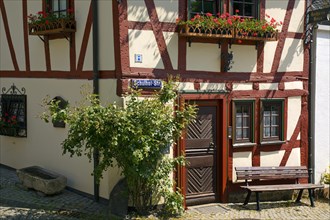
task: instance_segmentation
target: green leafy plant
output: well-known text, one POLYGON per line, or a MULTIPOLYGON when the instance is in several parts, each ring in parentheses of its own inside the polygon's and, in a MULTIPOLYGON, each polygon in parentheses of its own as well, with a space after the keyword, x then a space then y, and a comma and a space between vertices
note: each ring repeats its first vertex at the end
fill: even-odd
POLYGON ((47 122, 51 120, 62 120, 69 125, 68 137, 63 142, 63 153, 78 156, 86 155, 91 160, 95 149, 100 152, 100 161, 93 173, 99 180, 106 169, 115 165, 119 167, 127 180, 129 196, 138 213, 146 213, 163 198, 164 202, 164 209, 169 213, 180 213, 183 209, 182 205, 183 197, 178 191, 173 191, 173 182, 169 176, 178 165, 184 165, 185 161, 183 156, 171 158, 165 154, 180 136, 182 131, 195 116, 196 107, 192 105, 177 106, 175 101, 177 97, 175 82, 164 83, 162 90, 147 98, 142 98, 139 92, 133 90, 127 97, 127 102, 125 108, 112 104, 102 106, 97 96, 86 93, 83 89, 84 100, 76 107, 68 106, 64 109, 58 109, 58 102, 51 101, 49 106, 49 99, 44 100, 45 111, 41 117, 47 122))
POLYGON ((330 166, 329 166, 326 172, 322 174, 321 178, 321 182, 325 184, 330 184, 330 166))
POLYGON ((74 10, 70 8, 65 12, 59 13, 48 12, 44 11, 40 11, 36 14, 31 14, 28 16, 28 23, 32 25, 37 24, 43 24, 47 25, 53 22, 55 22, 62 19, 65 20, 72 20, 74 17, 74 10))

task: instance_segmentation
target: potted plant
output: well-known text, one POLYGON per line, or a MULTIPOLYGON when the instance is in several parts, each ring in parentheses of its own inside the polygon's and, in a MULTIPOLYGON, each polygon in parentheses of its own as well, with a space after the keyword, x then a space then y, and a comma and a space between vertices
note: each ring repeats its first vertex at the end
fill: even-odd
MULTIPOLYGON (((192 18, 190 20, 184 21, 177 19, 177 24, 179 28, 179 35, 184 36, 212 37, 221 38, 233 38, 247 40, 277 40, 278 32, 277 28, 282 25, 282 22, 277 22, 273 17, 271 20, 269 15, 265 16, 271 21, 265 20, 267 19, 260 20, 253 18, 247 17, 243 17, 236 15, 230 15, 229 13, 219 14, 215 16, 210 13, 207 13, 202 15, 197 14, 192 18)), ((240 11, 236 10, 236 14, 240 11)))
MULTIPOLYGON (((246 18, 238 17, 235 22, 235 38, 237 39, 252 40, 267 40, 271 41, 273 40, 277 40, 278 32, 277 28, 282 25, 282 22, 278 22, 273 18, 269 21, 265 20, 267 19, 260 20, 253 18, 246 18)), ((271 17, 267 15, 265 15, 269 18, 271 17)))
POLYGON ((196 36, 203 37, 224 38, 232 38, 234 34, 234 27, 232 22, 229 18, 229 13, 221 15, 219 13, 216 17, 210 13, 207 13, 202 15, 198 14, 189 20, 185 21, 177 19, 177 23, 179 28, 179 34, 183 36, 196 36))
POLYGON ((28 20, 29 34, 32 35, 46 35, 70 32, 75 32, 76 30, 76 22, 74 19, 74 13, 73 9, 67 9, 66 13, 54 13, 50 12, 48 13, 44 11, 40 11, 35 15, 31 14, 28 16, 28 20))

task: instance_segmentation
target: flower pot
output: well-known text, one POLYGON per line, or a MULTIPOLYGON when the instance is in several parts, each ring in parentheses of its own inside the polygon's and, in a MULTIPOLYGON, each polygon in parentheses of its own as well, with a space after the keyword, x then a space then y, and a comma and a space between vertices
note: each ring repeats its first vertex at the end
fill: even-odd
POLYGON ((188 25, 182 25, 180 26, 179 27, 179 35, 182 36, 191 37, 210 38, 232 38, 234 35, 234 30, 231 28, 222 28, 218 27, 212 28, 205 28, 188 25))
POLYGON ((62 33, 68 33, 75 32, 76 30, 76 21, 72 19, 57 19, 59 20, 48 22, 47 24, 45 23, 39 23, 37 24, 29 23, 29 34, 32 35, 48 35, 62 33))

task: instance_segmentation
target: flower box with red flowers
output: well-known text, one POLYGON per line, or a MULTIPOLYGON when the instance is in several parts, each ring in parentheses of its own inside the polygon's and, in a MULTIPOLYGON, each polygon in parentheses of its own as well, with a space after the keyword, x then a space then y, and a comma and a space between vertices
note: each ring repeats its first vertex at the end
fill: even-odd
POLYGON ((178 31, 180 36, 190 36, 206 38, 233 38, 234 34, 234 28, 230 20, 228 21, 224 18, 220 16, 217 17, 212 15, 211 13, 207 13, 202 16, 198 14, 188 21, 184 21, 177 19, 177 22, 179 30, 178 31))
POLYGON ((32 15, 32 14, 28 16, 29 21, 28 26, 30 35, 49 35, 63 33, 69 33, 76 32, 76 22, 74 18, 73 10, 72 9, 68 9, 66 13, 60 14, 60 15, 52 13, 47 13, 43 11, 39 11, 37 15, 32 15))
POLYGON ((187 21, 183 21, 177 18, 178 32, 180 36, 191 37, 196 37, 227 38, 247 40, 260 41, 276 41, 278 38, 278 32, 277 28, 282 25, 282 22, 277 22, 274 18, 270 19, 270 16, 266 15, 267 19, 260 20, 253 18, 247 17, 243 17, 236 15, 231 15, 227 13, 220 15, 215 16, 209 12, 204 15, 197 14, 191 19, 187 21))

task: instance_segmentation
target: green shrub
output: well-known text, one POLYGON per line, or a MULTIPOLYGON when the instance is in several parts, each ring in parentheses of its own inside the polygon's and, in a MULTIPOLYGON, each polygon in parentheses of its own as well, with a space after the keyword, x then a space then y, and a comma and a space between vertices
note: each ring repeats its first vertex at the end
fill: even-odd
POLYGON ((194 117, 196 109, 193 105, 176 106, 177 95, 174 82, 170 81, 169 83, 164 83, 163 89, 149 98, 142 99, 138 91, 133 91, 127 97, 127 102, 125 108, 112 104, 105 106, 101 105, 98 97, 87 93, 83 90, 84 99, 78 106, 59 109, 57 102, 44 101, 45 111, 41 116, 45 121, 56 120, 62 120, 69 125, 68 137, 63 141, 63 154, 81 156, 85 154, 91 160, 96 149, 100 155, 100 161, 93 173, 100 180, 104 171, 115 164, 122 169, 122 173, 127 179, 130 198, 138 212, 142 214, 148 212, 162 197, 165 201, 164 208, 171 214, 183 212, 182 204, 183 198, 179 192, 173 192, 173 181, 169 177, 173 170, 179 165, 184 165, 184 157, 171 158, 165 155, 174 142, 180 137, 183 130, 194 117))

